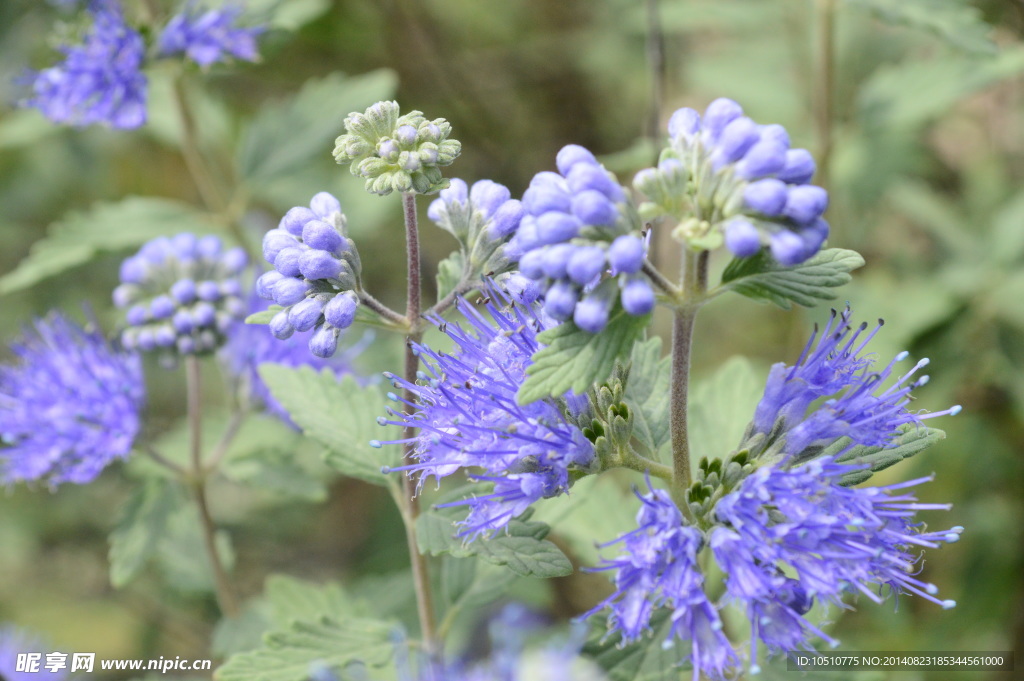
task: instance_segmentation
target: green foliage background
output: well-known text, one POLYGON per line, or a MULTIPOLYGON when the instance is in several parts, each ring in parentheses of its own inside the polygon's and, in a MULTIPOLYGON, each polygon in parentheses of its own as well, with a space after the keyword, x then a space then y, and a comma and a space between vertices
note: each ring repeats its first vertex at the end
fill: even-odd
MULTIPOLYGON (((657 114, 663 120, 679 105, 701 108, 718 95, 735 98, 756 120, 786 124, 796 143, 823 155, 822 89, 830 85, 830 246, 859 250, 867 263, 839 293, 861 318, 885 317, 887 324, 872 346, 883 359, 903 349, 932 358, 932 383, 917 393, 922 410, 961 403, 965 412, 939 424, 949 435, 943 443, 878 477, 886 481, 937 473, 920 497, 955 503, 952 512, 928 516, 936 526, 965 525, 961 543, 929 554, 924 571, 958 607, 947 613, 920 599, 901 600, 898 612, 866 603, 839 618, 834 629, 845 650, 1013 650, 1024 660, 1024 238, 1024 4, 992 0, 660 0, 665 82, 657 114), (835 9, 833 75, 822 77, 821 11, 835 9)), ((476 0, 289 0, 295 30, 275 29, 262 40, 263 63, 194 73, 201 137, 219 157, 219 171, 244 175, 252 237, 320 189, 339 193, 359 246, 371 291, 398 306, 403 288, 399 203, 362 194, 360 182, 332 164, 329 145, 347 112, 393 92, 403 107, 450 119, 465 151, 448 174, 504 182, 517 195, 564 143, 582 143, 602 155, 622 180, 651 161, 652 79, 647 50, 647 4, 630 0, 480 2, 476 0)), ((56 128, 33 111, 0 108, 0 298, 0 335, 11 338, 29 318, 57 307, 77 313, 86 300, 110 329, 117 321, 108 301, 122 254, 162 229, 219 229, 179 207, 200 200, 180 158, 165 73, 152 71, 151 125, 136 133, 56 128), (107 231, 99 201, 118 201, 129 195, 173 200, 175 208, 145 206, 136 231, 110 219, 107 231), (10 276, 30 251, 42 269, 10 276), (48 234, 62 236, 55 251, 32 245, 48 234)), ((205 656, 216 617, 202 568, 197 571, 187 531, 121 591, 109 586, 107 537, 137 484, 112 470, 91 486, 56 491, 16 489, 0 497, 0 618, 48 632, 58 644, 104 657, 205 656)), ((308 444, 306 472, 258 492, 225 481, 214 490, 214 512, 232 534, 235 571, 243 594, 259 595, 270 572, 349 583, 382 615, 413 620, 401 572, 407 564, 400 524, 383 489, 317 469, 317 445, 308 444)), ((698 321, 694 374, 708 382, 729 355, 748 355, 761 382, 771 362, 794 359, 822 308, 788 312, 736 297, 709 305, 698 321)), ((38 66, 53 58, 45 41, 55 15, 43 2, 0 3, 0 97, 10 104, 20 96, 12 81, 24 64, 38 66)), ((582 612, 608 591, 603 577, 578 573, 545 582, 507 576, 481 563, 475 588, 521 596, 563 619, 582 612)), ((592 561, 593 542, 612 539, 616 519, 597 523, 582 493, 572 508, 540 509, 541 520, 566 522, 548 537, 578 562, 592 561)), ((150 365, 149 430, 172 442, 183 408, 181 377, 150 365)), ((383 333, 360 362, 366 376, 398 365, 399 343, 383 333)), ((695 406, 715 431, 742 399, 723 400, 715 413, 712 388, 698 389, 695 406)), ((428 273, 455 245, 441 231, 423 227, 428 273)), ((443 573, 454 600, 467 596, 458 586, 457 558, 446 557, 443 573)), ((246 633, 220 631, 220 651, 245 648, 246 633)), ((626 479, 601 497, 629 503, 626 479)), ((923 672, 897 678, 946 679, 955 675, 923 672)), ((474 615, 469 608, 454 632, 470 630, 474 615)), ((207 381, 210 400, 224 402, 215 381, 207 381)), ((159 489, 148 508, 161 517, 159 489)), ((659 260, 669 269, 676 255, 662 251, 659 260)))

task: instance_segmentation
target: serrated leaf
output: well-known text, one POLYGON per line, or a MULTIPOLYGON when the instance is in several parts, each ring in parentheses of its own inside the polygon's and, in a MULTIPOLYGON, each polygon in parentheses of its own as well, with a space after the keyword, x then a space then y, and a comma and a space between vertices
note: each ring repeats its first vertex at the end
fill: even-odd
MULTIPOLYGON (((870 468, 849 473, 841 478, 841 484, 848 486, 858 484, 867 480, 875 473, 914 456, 945 438, 945 431, 924 426, 917 427, 912 424, 905 424, 899 427, 900 434, 886 447, 857 445, 837 458, 837 462, 867 464, 870 468)), ((831 456, 837 454, 847 448, 852 441, 848 438, 841 438, 824 450, 821 456, 831 456)))
POLYGON ((336 72, 318 80, 309 80, 292 99, 262 106, 243 134, 237 160, 240 175, 249 183, 257 187, 272 183, 274 179, 299 171, 313 159, 329 154, 335 138, 342 133, 344 117, 351 111, 363 110, 375 102, 390 97, 396 86, 396 76, 391 70, 380 69, 362 75, 350 76, 336 72))
POLYGON ((273 364, 264 364, 259 367, 259 374, 273 394, 304 433, 329 449, 324 462, 342 474, 380 485, 387 485, 387 479, 381 471, 382 466, 395 466, 399 454, 396 447, 375 450, 369 443, 372 439, 390 440, 398 436, 395 428, 377 426, 376 419, 385 413, 385 398, 378 385, 360 386, 352 376, 344 376, 339 380, 332 370, 326 369, 320 373, 309 367, 292 368, 273 364))
POLYGON ((437 298, 439 300, 456 288, 462 280, 463 270, 465 266, 465 257, 461 250, 456 250, 445 259, 438 264, 436 279, 437 279, 437 298))
POLYGON ((278 627, 286 628, 299 621, 313 622, 318 621, 325 617, 343 620, 354 615, 366 615, 365 609, 352 600, 342 587, 336 583, 318 584, 284 575, 272 575, 266 580, 265 595, 271 609, 271 619, 278 627))
POLYGON ((943 114, 960 99, 1001 81, 1018 76, 1024 71, 1024 49, 1016 47, 1002 51, 997 57, 985 59, 970 58, 966 55, 930 58, 926 61, 911 61, 877 69, 861 88, 858 97, 860 116, 869 128, 911 128, 922 125, 943 114))
POLYGON ((655 455, 670 439, 669 419, 668 415, 670 403, 669 391, 671 372, 671 357, 662 357, 662 342, 660 338, 655 337, 634 346, 631 356, 631 367, 625 395, 625 400, 634 416, 633 435, 645 445, 655 455))
POLYGON ((650 315, 635 317, 617 307, 604 330, 595 334, 583 330, 570 321, 538 334, 538 341, 546 345, 533 356, 532 363, 527 369, 528 377, 516 395, 519 403, 526 404, 550 396, 559 396, 570 390, 580 395, 590 387, 607 379, 613 371, 616 361, 626 359, 630 354, 634 344, 642 335, 650 319, 650 315))
POLYGON ((273 304, 266 309, 246 316, 245 323, 250 324, 264 325, 269 324, 270 321, 283 307, 279 305, 273 304))
POLYGON ((214 677, 218 681, 307 681, 315 666, 323 666, 339 672, 356 661, 372 667, 380 667, 390 663, 395 647, 393 637, 395 625, 377 620, 353 618, 340 621, 324 618, 316 622, 295 622, 285 630, 267 634, 264 648, 235 655, 216 671, 214 677))
POLYGON ((668 610, 660 609, 651 616, 651 632, 641 640, 630 644, 623 644, 621 633, 617 630, 608 631, 606 614, 591 618, 591 630, 582 651, 584 655, 594 660, 606 673, 610 681, 677 681, 684 676, 678 662, 684 657, 684 653, 677 649, 678 644, 666 648, 664 644, 668 639, 672 621, 668 610))
POLYGON ((417 519, 416 530, 418 544, 421 551, 432 555, 449 554, 457 558, 480 557, 496 565, 504 565, 517 575, 543 578, 561 576, 573 573, 572 564, 556 545, 544 539, 551 529, 544 523, 515 519, 511 520, 505 530, 488 539, 482 537, 470 542, 464 542, 462 538, 456 536, 458 529, 455 524, 458 515, 452 513, 452 509, 434 509, 424 513, 417 519))
POLYGON ((961 0, 844 0, 849 5, 867 10, 889 24, 905 26, 930 32, 954 46, 969 52, 991 54, 996 52, 996 47, 991 38, 993 27, 983 20, 980 10, 961 0))
POLYGON ((216 226, 200 213, 184 203, 167 199, 147 197, 129 197, 119 202, 94 204, 88 211, 73 213, 50 226, 47 236, 33 244, 29 254, 14 270, 0 278, 0 296, 29 287, 43 280, 84 264, 103 253, 118 252, 137 247, 154 238, 186 231, 197 233, 208 233, 216 230, 216 226))
POLYGON ((184 504, 184 498, 180 489, 173 482, 157 479, 150 479, 143 482, 123 508, 119 522, 109 539, 110 580, 114 587, 119 588, 127 584, 156 552, 165 534, 171 515, 184 504))
POLYGON ((721 458, 732 452, 740 442, 747 425, 753 417, 756 406, 764 390, 764 383, 747 359, 739 356, 734 356, 724 363, 712 376, 698 384, 690 402, 689 418, 692 457, 695 461, 705 456, 710 459, 721 458))
POLYGON ((830 290, 844 285, 852 279, 850 272, 864 265, 864 259, 855 251, 843 249, 828 249, 822 251, 803 263, 792 267, 785 267, 776 261, 764 250, 751 258, 733 258, 723 273, 719 291, 730 290, 755 300, 768 301, 783 309, 790 309, 793 303, 807 307, 812 307, 823 301, 835 299, 836 295, 830 290))

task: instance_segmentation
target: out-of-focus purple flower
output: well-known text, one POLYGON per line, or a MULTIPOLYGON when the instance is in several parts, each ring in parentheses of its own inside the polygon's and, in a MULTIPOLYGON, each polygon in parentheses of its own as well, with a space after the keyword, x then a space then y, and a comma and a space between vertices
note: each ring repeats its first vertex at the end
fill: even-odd
POLYGON ((43 481, 52 486, 67 482, 82 484, 90 482, 109 464, 128 455, 140 428, 140 413, 145 399, 145 388, 139 358, 110 345, 98 330, 83 328, 57 313, 36 322, 11 349, 19 361, 16 365, 0 367, 0 472, 0 481, 10 484, 20 481, 43 481))
POLYGON ((256 42, 256 37, 264 31, 264 27, 243 27, 235 25, 242 14, 242 7, 227 7, 200 12, 193 3, 189 3, 183 12, 172 18, 161 34, 159 40, 159 52, 164 55, 183 53, 202 67, 207 67, 217 62, 226 61, 229 56, 252 62, 259 60, 256 42))
POLYGON ((147 79, 141 70, 145 54, 145 46, 139 33, 126 24, 120 4, 115 0, 91 0, 87 10, 93 21, 81 44, 61 46, 60 50, 66 56, 63 62, 31 75, 32 96, 25 101, 25 105, 38 109, 53 122, 78 126, 101 124, 120 129, 138 128, 146 122, 147 79))
POLYGON ((887 387, 883 385, 890 377, 896 364, 906 358, 908 353, 902 352, 881 370, 874 370, 874 358, 863 351, 882 325, 881 321, 870 333, 866 323, 854 329, 850 323, 851 312, 848 307, 841 315, 835 311, 819 337, 816 330, 794 366, 778 363, 771 368, 764 394, 755 411, 752 432, 775 436, 782 452, 790 456, 798 455, 811 445, 830 442, 844 436, 861 445, 884 446, 889 444, 905 423, 920 426, 922 420, 960 412, 959 406, 932 413, 919 413, 908 410, 911 390, 927 383, 927 375, 911 380, 914 374, 929 363, 922 359, 909 371, 887 387), (811 408, 822 397, 828 400, 811 408))
MULTIPOLYGON (((265 363, 273 363, 291 367, 310 366, 316 370, 331 369, 338 377, 351 372, 350 360, 363 349, 363 344, 358 344, 327 360, 311 354, 307 347, 312 330, 298 332, 283 341, 276 339, 265 325, 238 322, 229 330, 226 344, 221 351, 221 355, 230 371, 247 387, 252 399, 265 407, 267 411, 294 426, 287 411, 274 397, 258 373, 259 366, 265 363)), ((249 315, 267 309, 268 303, 254 296, 250 300, 249 315)))
MULTIPOLYGON (((63 681, 70 676, 66 667, 46 666, 47 661, 46 654, 54 651, 35 635, 12 625, 1 625, 0 630, 0 679, 7 681, 63 681), (19 670, 18 655, 27 653, 39 654, 38 669, 34 671, 19 670)), ((64 658, 65 663, 69 658, 64 658)))
MULTIPOLYGON (((472 539, 500 529, 538 500, 568 492, 570 470, 586 470, 595 459, 593 445, 566 416, 567 406, 555 400, 542 400, 520 406, 516 397, 534 353, 539 349, 535 334, 554 323, 529 306, 511 302, 493 289, 486 316, 461 298, 457 306, 469 323, 469 329, 436 320, 457 346, 452 354, 440 353, 421 345, 414 346, 428 368, 414 385, 391 374, 385 374, 397 387, 409 389, 416 398, 412 416, 389 410, 393 420, 381 418, 380 423, 417 427, 420 433, 412 439, 417 463, 393 469, 420 474, 420 485, 429 475, 439 479, 468 468, 471 479, 493 484, 493 490, 453 504, 469 506, 469 515, 462 523, 462 534, 472 539)), ((376 445, 405 443, 401 440, 376 445)))
POLYGON ((651 487, 648 479, 649 493, 637 495, 642 504, 637 516, 637 528, 608 545, 621 545, 619 558, 602 563, 596 570, 615 570, 616 592, 587 615, 592 615, 606 608, 611 610, 608 622, 610 630, 618 631, 626 643, 638 640, 650 629, 651 617, 658 608, 671 610, 671 626, 665 646, 690 643, 689 659, 695 681, 703 674, 720 680, 740 661, 730 642, 723 632, 718 610, 704 592, 704 578, 696 560, 704 542, 702 531, 686 523, 681 513, 666 491, 651 487))

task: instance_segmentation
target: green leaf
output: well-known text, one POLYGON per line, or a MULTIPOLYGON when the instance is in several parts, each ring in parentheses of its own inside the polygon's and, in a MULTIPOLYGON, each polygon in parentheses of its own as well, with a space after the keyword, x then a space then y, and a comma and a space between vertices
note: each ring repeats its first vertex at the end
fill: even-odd
POLYGON ((456 288, 461 283, 465 264, 465 257, 461 250, 456 250, 448 257, 438 264, 437 273, 437 298, 439 300, 456 288))
POLYGON ((996 57, 988 59, 971 58, 965 55, 931 58, 926 61, 911 61, 877 69, 860 90, 858 97, 860 116, 869 128, 912 128, 925 124, 949 110, 960 99, 1001 81, 1019 76, 1024 70, 1024 48, 1015 47, 1003 51, 996 57))
POLYGON ((110 581, 116 589, 127 584, 156 552, 166 532, 170 516, 185 503, 180 489, 175 484, 165 480, 149 479, 142 483, 123 508, 119 522, 109 539, 110 581))
POLYGON ((901 25, 933 33, 955 47, 974 53, 991 54, 996 52, 996 47, 990 36, 994 28, 983 20, 980 10, 961 0, 844 0, 849 5, 868 10, 887 23, 895 25, 901 25))
POLYGON ((332 370, 326 369, 319 373, 309 367, 292 368, 273 364, 264 364, 259 367, 260 375, 273 394, 304 433, 329 449, 325 457, 326 464, 343 474, 376 484, 387 485, 388 478, 381 472, 382 466, 395 466, 400 455, 396 447, 381 450, 371 447, 369 443, 372 439, 397 439, 397 430, 393 427, 382 427, 376 424, 376 418, 385 414, 385 398, 378 386, 360 386, 352 376, 345 376, 339 380, 332 370))
POLYGON ((284 575, 271 575, 266 581, 265 594, 271 608, 271 619, 278 627, 286 628, 299 621, 313 622, 318 621, 325 617, 343 620, 353 616, 366 616, 366 608, 355 602, 337 583, 318 584, 284 575))
POLYGON ((700 382, 694 391, 690 404, 691 450, 695 461, 706 455, 709 459, 721 458, 735 450, 741 440, 747 425, 753 417, 756 406, 764 390, 764 380, 759 377, 747 359, 735 355, 722 365, 708 380, 700 382))
MULTIPOLYGON (((358 662, 374 667, 386 666, 391 660, 396 645, 392 639, 397 627, 393 624, 373 619, 353 618, 340 621, 325 617, 315 622, 295 622, 285 630, 267 634, 264 648, 235 655, 216 671, 214 678, 218 681, 308 681, 312 668, 324 666, 342 673, 347 665, 358 662)), ((352 677, 343 674, 342 679, 352 677)))
POLYGON ((74 213, 49 227, 47 236, 33 244, 29 254, 14 270, 0 278, 0 296, 29 287, 43 280, 84 264, 103 253, 118 252, 137 247, 156 237, 185 231, 203 233, 215 231, 215 225, 187 204, 167 199, 147 197, 129 197, 119 202, 95 204, 89 211, 74 213))
MULTIPOLYGON (((158 548, 156 564, 169 584, 175 589, 184 593, 213 593, 216 587, 213 568, 206 549, 204 534, 197 512, 192 503, 175 508, 169 518, 158 548)), ((215 546, 222 563, 227 570, 231 569, 235 558, 229 534, 225 531, 217 531, 215 538, 215 546)))
POLYGON ((217 623, 212 634, 210 646, 214 656, 222 658, 262 647, 263 636, 272 626, 269 606, 264 599, 258 598, 247 601, 240 615, 233 617, 224 617, 217 623))
MULTIPOLYGON (((840 482, 844 485, 854 485, 866 481, 875 473, 914 456, 945 438, 945 431, 923 426, 917 427, 912 424, 905 424, 899 428, 900 435, 887 447, 857 445, 837 458, 837 462, 869 464, 870 468, 845 474, 840 482)), ((822 456, 832 456, 846 448, 852 441, 848 438, 841 438, 823 451, 822 456)))
POLYGON ((391 96, 397 84, 395 75, 391 70, 381 69, 357 76, 349 76, 336 72, 318 80, 307 81, 296 96, 286 101, 262 106, 242 136, 237 161, 240 174, 251 184, 258 188, 266 186, 274 180, 302 170, 305 165, 318 157, 329 156, 335 138, 343 132, 342 121, 349 112, 364 109, 375 102, 391 96))
POLYGON ((669 638, 672 622, 669 610, 659 609, 651 616, 651 632, 641 640, 630 644, 624 644, 620 630, 608 630, 607 615, 599 615, 591 618, 592 627, 582 651, 584 655, 594 660, 606 673, 610 681, 677 681, 684 677, 678 662, 685 657, 686 653, 678 649, 679 642, 666 648, 664 644, 669 638))
POLYGON ((613 313, 606 328, 595 335, 583 330, 570 321, 538 334, 538 341, 546 345, 533 356, 532 363, 527 369, 528 377, 517 394, 517 399, 522 405, 550 396, 560 396, 570 390, 580 395, 592 386, 605 380, 612 374, 616 361, 629 357, 634 344, 642 335, 650 320, 650 315, 634 317, 618 307, 613 313))
POLYGON ((633 435, 655 454, 670 440, 669 420, 668 415, 670 403, 669 394, 671 367, 671 357, 662 357, 662 343, 661 338, 655 337, 634 346, 631 356, 631 367, 625 395, 625 400, 634 416, 633 435))
POLYGON ((264 325, 269 324, 270 320, 280 311, 285 308, 279 305, 275 304, 271 305, 265 310, 251 314, 245 318, 245 324, 251 324, 264 325))
POLYGON ((481 538, 468 542, 456 536, 458 529, 455 524, 458 514, 465 510, 457 509, 433 509, 422 514, 417 520, 416 531, 418 544, 421 550, 432 555, 449 554, 458 558, 479 557, 496 565, 506 566, 517 575, 545 578, 571 574, 573 570, 571 563, 556 545, 544 539, 551 529, 544 523, 519 519, 511 520, 505 530, 490 538, 481 538))
POLYGON ((734 258, 723 272, 720 290, 730 290, 755 300, 768 301, 783 309, 790 309, 793 303, 810 308, 822 301, 835 299, 836 295, 830 289, 842 286, 851 280, 850 272, 864 265, 864 260, 859 254, 851 250, 827 248, 803 263, 792 267, 782 266, 764 250, 750 258, 734 258))

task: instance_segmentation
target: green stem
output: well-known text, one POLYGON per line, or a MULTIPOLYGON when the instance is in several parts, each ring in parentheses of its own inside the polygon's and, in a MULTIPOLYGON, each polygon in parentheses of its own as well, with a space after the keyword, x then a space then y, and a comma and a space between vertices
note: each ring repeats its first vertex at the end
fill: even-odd
POLYGON ((692 339, 695 320, 707 285, 707 251, 694 252, 684 248, 682 283, 683 302, 675 309, 673 322, 671 387, 670 400, 670 428, 673 459, 673 486, 677 501, 685 513, 689 513, 686 494, 692 482, 688 430, 688 396, 692 339))
POLYGON ((240 614, 240 605, 216 546, 216 528, 209 509, 206 491, 206 471, 203 466, 201 432, 202 428, 201 377, 199 362, 195 356, 189 355, 185 360, 188 420, 190 436, 191 471, 188 479, 198 510, 205 548, 213 571, 216 597, 221 611, 226 617, 233 618, 240 614))
MULTIPOLYGON (((420 512, 414 479, 406 474, 403 479, 403 495, 399 497, 405 529, 417 602, 417 609, 425 649, 429 655, 439 655, 440 645, 437 637, 432 590, 426 558, 419 550, 416 534, 416 521, 420 512)), ((416 197, 415 193, 407 193, 402 195, 406 238, 408 278, 406 319, 410 330, 406 342, 404 377, 408 383, 414 383, 419 367, 419 359, 412 345, 422 340, 422 327, 421 306, 422 292, 416 197)), ((406 465, 415 463, 413 442, 407 442, 404 446, 404 460, 406 465)), ((402 393, 407 405, 415 402, 415 396, 407 387, 402 393)), ((415 428, 410 425, 404 428, 403 438, 409 440, 415 436, 415 428)), ((406 414, 412 414, 412 407, 406 405, 406 414)))
POLYGON ((819 149, 817 156, 818 164, 817 183, 826 189, 830 189, 830 180, 831 160, 834 141, 833 129, 835 101, 835 26, 836 0, 816 0, 817 35, 817 65, 815 96, 815 119, 819 149))
POLYGON ((649 459, 641 455, 628 446, 625 450, 620 452, 621 462, 621 466, 633 470, 643 473, 647 473, 661 479, 671 483, 673 479, 673 468, 649 459))
POLYGON ((410 330, 408 318, 393 310, 364 290, 359 290, 358 295, 361 303, 371 310, 377 313, 388 325, 402 330, 407 332, 410 330))

